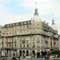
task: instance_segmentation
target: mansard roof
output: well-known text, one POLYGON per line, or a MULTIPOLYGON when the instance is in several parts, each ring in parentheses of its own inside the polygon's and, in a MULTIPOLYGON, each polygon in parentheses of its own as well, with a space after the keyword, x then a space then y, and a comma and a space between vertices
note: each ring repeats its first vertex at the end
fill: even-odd
POLYGON ((31 20, 27 21, 25 21, 13 23, 4 25, 5 28, 17 26, 29 25, 31 24, 31 20))
POLYGON ((44 22, 42 22, 42 29, 47 32, 51 32, 55 34, 58 32, 55 30, 50 26, 46 23, 44 22))

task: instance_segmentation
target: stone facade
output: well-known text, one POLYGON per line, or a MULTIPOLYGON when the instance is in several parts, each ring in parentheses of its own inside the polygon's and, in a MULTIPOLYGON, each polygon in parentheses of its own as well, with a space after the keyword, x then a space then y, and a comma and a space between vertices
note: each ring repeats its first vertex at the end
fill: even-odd
POLYGON ((6 49, 13 49, 26 50, 30 51, 30 50, 34 51, 33 50, 37 52, 39 52, 46 49, 57 48, 58 48, 58 43, 59 39, 58 41, 58 35, 56 31, 54 30, 49 26, 43 22, 39 22, 31 20, 29 21, 21 22, 17 23, 9 24, 6 25, 1 28, 1 32, 0 43, 1 43, 0 47, 6 49))
POLYGON ((17 51, 18 55, 25 56, 27 56, 32 54, 36 54, 35 55, 39 52, 40 53, 42 51, 46 51, 44 50, 49 51, 51 51, 49 50, 56 48, 57 49, 60 47, 58 46, 59 44, 58 32, 55 30, 50 26, 46 23, 42 21, 41 20, 38 15, 36 17, 36 13, 35 15, 31 20, 27 21, 19 22, 15 23, 7 24, 0 28, 0 48, 3 52, 4 50, 5 55, 6 53, 10 54, 11 57, 11 54, 16 53, 17 51))

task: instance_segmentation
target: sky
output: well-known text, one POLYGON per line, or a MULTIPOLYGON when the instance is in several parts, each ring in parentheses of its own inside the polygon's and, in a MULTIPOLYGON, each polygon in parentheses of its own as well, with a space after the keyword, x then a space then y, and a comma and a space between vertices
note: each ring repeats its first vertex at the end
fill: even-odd
POLYGON ((32 11, 33 11, 32 6, 33 1, 31 0, 0 0, 0 25, 4 25, 4 24, 18 21, 26 20, 30 19, 31 15, 33 14, 32 11))
POLYGON ((60 24, 60 0, 4 0, 0 0, 0 25, 2 25, 15 22, 21 21, 30 20, 33 16, 34 10, 36 6, 38 9, 39 15, 41 19, 46 21, 47 22, 51 24, 52 19, 54 19, 56 24, 56 27, 57 25, 60 30, 59 22, 60 24), (37 5, 34 3, 37 1, 37 5))

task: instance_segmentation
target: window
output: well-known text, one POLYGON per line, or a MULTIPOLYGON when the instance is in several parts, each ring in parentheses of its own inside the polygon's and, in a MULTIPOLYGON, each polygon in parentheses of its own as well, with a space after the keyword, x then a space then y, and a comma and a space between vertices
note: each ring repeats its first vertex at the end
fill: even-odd
POLYGON ((32 24, 31 23, 31 19, 30 21, 27 21, 28 25, 32 24))
POLYGON ((27 25, 27 28, 31 29, 31 25, 27 25))
POLYGON ((27 50, 26 52, 26 56, 29 56, 29 51, 27 50))
POLYGON ((23 22, 23 25, 26 25, 26 22, 23 22))
POLYGON ((35 48, 35 44, 33 44, 32 48, 35 48))
POLYGON ((29 44, 27 44, 28 49, 29 48, 29 44))
POLYGON ((22 56, 22 51, 20 49, 20 56, 22 56))
POLYGON ((45 44, 48 44, 48 42, 49 41, 45 40, 45 44))
POLYGON ((25 42, 23 39, 22 43, 24 44, 25 42))
POLYGON ((40 43, 39 39, 37 42, 38 43, 40 43))
POLYGON ((20 48, 22 48, 22 44, 20 44, 20 48))
POLYGON ((0 32, 1 34, 1 30, 0 32))
POLYGON ((56 42, 54 42, 54 45, 56 45, 56 42))

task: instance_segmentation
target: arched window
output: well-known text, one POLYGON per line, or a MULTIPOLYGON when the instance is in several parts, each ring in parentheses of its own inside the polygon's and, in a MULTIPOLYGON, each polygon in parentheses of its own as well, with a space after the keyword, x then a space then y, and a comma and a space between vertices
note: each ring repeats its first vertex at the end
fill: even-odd
POLYGON ((27 50, 26 52, 26 56, 29 56, 29 51, 27 50))
POLYGON ((25 57, 25 50, 23 50, 23 57, 25 57))
POLYGON ((23 55, 25 53, 24 49, 23 51, 23 55))
POLYGON ((22 51, 20 49, 20 56, 22 56, 22 51))
POLYGON ((34 56, 35 58, 35 51, 33 49, 32 53, 34 56))
POLYGON ((46 40, 45 39, 45 43, 48 44, 48 41, 46 40))

